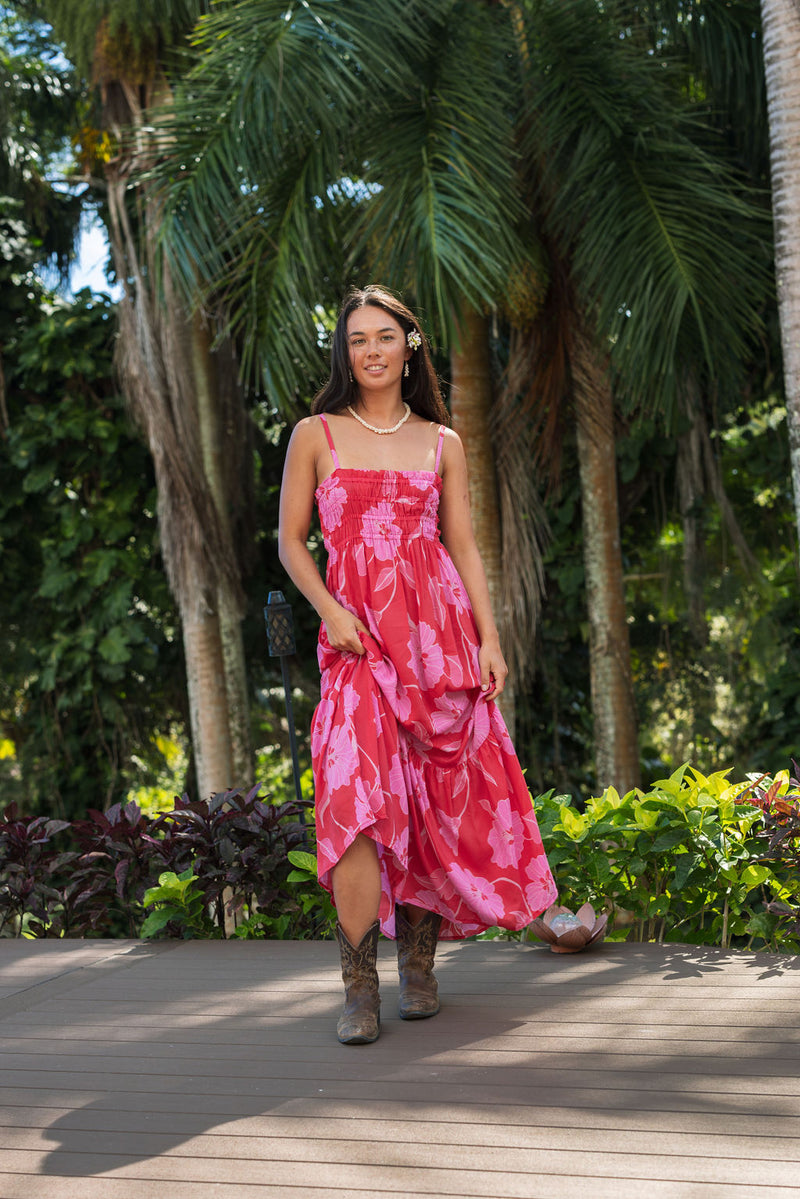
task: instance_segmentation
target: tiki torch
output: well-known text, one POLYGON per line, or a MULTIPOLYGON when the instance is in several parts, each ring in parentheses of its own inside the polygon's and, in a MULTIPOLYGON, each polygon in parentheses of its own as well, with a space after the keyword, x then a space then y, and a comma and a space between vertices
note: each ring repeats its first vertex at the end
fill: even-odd
POLYGON ((269 655, 280 657, 284 692, 296 795, 300 810, 300 820, 305 825, 305 809, 300 784, 300 775, 288 664, 288 656, 294 654, 296 650, 291 607, 281 591, 270 591, 264 612, 267 634, 269 655))

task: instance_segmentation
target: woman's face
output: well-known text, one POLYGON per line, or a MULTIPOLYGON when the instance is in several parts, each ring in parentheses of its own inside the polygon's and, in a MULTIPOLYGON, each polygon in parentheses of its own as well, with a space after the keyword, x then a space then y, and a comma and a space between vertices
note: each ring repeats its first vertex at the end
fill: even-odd
POLYGON ((399 383, 404 364, 412 352, 406 341, 404 331, 396 319, 383 309, 372 305, 366 305, 353 311, 347 319, 347 337, 350 366, 354 380, 362 391, 378 391, 399 383))

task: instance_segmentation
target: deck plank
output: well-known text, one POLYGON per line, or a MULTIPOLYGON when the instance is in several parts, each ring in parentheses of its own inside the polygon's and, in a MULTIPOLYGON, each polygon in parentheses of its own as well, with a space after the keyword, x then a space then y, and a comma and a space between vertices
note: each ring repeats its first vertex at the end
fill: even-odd
POLYGON ((333 944, 304 942, 0 942, 0 1199, 149 1199, 165 1186, 171 1199, 271 1199, 365 1199, 382 1193, 408 1199, 450 1195, 465 1199, 639 1199, 645 1186, 649 1199, 787 1199, 800 1193, 800 959, 676 946, 601 945, 585 955, 552 955, 543 947, 494 942, 444 943, 437 957, 444 1009, 436 1020, 404 1024, 395 1015, 397 984, 392 945, 382 942, 379 962, 384 1003, 382 1036, 374 1046, 340 1047, 333 1033, 341 986, 333 944))

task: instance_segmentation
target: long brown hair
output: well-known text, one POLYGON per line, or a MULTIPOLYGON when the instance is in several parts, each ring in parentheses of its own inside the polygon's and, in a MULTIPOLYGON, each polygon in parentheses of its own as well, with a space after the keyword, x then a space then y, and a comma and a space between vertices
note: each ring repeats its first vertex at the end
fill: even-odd
POLYGON ((401 383, 402 398, 416 414, 435 423, 449 424, 449 417, 442 398, 438 380, 433 367, 426 337, 409 308, 389 291, 377 285, 370 285, 361 289, 353 289, 344 299, 331 342, 331 377, 314 398, 311 408, 312 414, 335 413, 358 400, 358 388, 351 378, 349 350, 347 338, 347 321, 352 312, 362 307, 371 306, 384 310, 398 322, 406 336, 412 332, 418 332, 422 342, 409 360, 409 378, 403 377, 401 383))

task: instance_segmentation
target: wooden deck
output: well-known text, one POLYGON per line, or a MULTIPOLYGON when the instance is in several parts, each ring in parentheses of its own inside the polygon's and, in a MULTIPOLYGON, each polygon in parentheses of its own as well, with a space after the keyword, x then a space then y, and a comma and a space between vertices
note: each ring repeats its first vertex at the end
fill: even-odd
POLYGON ((442 945, 438 960, 444 1008, 436 1019, 405 1024, 395 1016, 396 978, 391 943, 381 943, 384 1023, 381 1039, 372 1046, 342 1047, 333 1034, 341 993, 335 944, 298 942, 17 942, 0 940, 0 1035, 4 1056, 0 1093, 0 1199, 365 1199, 369 1196, 622 1199, 765 1199, 800 1195, 800 959, 667 946, 603 945, 579 955, 554 955, 543 947, 484 942, 442 945))

